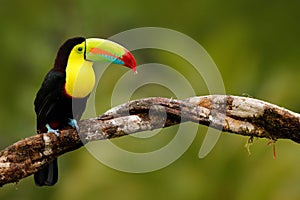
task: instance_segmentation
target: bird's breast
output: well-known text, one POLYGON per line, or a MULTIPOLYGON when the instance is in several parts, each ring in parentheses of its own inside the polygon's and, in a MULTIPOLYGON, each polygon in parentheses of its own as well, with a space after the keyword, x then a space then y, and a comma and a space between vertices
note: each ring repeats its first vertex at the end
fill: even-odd
POLYGON ((92 65, 94 63, 87 61, 79 61, 75 62, 69 62, 66 68, 66 75, 65 92, 70 96, 76 98, 83 98, 89 95, 93 89, 95 84, 95 76, 94 71, 92 65))

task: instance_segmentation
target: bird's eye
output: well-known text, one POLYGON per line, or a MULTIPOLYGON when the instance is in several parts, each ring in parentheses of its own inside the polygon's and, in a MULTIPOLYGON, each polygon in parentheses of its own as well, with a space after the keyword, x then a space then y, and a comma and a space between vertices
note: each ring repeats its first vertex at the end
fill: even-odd
POLYGON ((82 52, 83 50, 83 48, 82 47, 78 47, 77 51, 78 49, 78 52, 82 52))

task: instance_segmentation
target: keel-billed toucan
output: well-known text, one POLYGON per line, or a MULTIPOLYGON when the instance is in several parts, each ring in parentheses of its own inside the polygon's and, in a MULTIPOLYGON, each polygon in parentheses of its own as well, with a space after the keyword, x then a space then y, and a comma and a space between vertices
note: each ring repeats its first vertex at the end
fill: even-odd
MULTIPOLYGON (((78 37, 67 40, 58 51, 53 68, 47 74, 37 94, 34 102, 37 119, 37 133, 54 132, 58 135, 58 130, 71 126, 78 129, 76 120, 79 120, 85 108, 87 99, 95 84, 95 74, 92 66, 94 62, 100 61, 109 62, 126 66, 136 72, 136 62, 132 54, 125 48, 118 44, 108 40, 93 38, 86 39, 82 37, 78 37)), ((58 176, 57 160, 56 159, 34 174, 34 178, 36 185, 40 186, 47 185, 53 185, 57 182, 58 176)))

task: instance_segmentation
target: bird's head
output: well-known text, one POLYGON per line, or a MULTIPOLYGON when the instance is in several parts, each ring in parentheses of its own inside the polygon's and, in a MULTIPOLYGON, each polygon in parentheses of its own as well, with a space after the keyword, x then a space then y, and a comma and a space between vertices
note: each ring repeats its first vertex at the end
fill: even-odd
POLYGON ((107 62, 122 65, 132 69, 135 74, 136 72, 136 62, 133 56, 127 49, 120 45, 114 42, 108 40, 95 38, 90 38, 86 39, 82 37, 76 37, 68 40, 61 46, 59 50, 55 61, 54 70, 66 72, 66 82, 65 89, 67 94, 72 97, 76 97, 81 98, 87 96, 91 91, 94 86, 95 82, 94 72, 91 65, 95 62, 107 62))
POLYGON ((72 59, 76 60, 83 59, 87 61, 94 62, 107 62, 122 65, 132 69, 135 74, 136 72, 136 62, 134 57, 127 49, 120 45, 112 41, 104 39, 94 38, 88 38, 86 39, 82 37, 76 37, 68 40, 61 46, 57 54, 55 65, 58 68, 66 67, 68 62, 72 59))

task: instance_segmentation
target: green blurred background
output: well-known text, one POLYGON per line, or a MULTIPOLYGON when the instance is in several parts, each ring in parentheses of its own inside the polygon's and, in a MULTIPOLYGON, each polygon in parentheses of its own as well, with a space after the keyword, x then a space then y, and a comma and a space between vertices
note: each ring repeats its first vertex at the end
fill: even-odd
MULTIPOLYGON (((35 115, 33 109, 33 100, 44 76, 52 65, 58 48, 63 41, 73 36, 101 37, 105 38, 129 29, 148 26, 169 28, 182 32, 199 42, 209 53, 217 65, 224 80, 227 94, 240 95, 247 94, 285 107, 294 111, 300 111, 300 92, 299 88, 300 72, 300 25, 300 1, 261 1, 257 0, 245 1, 231 0, 227 1, 215 0, 185 1, 141 1, 135 0, 119 1, 81 0, 51 1, 28 0, 28 1, 1 0, 0 15, 1 57, 0 89, 1 93, 0 104, 0 145, 1 149, 22 138, 35 134, 35 115)), ((55 187, 39 188, 35 186, 32 177, 21 180, 17 185, 9 184, 0 189, 0 200, 50 199, 187 199, 300 199, 299 145, 289 141, 280 141, 276 143, 277 159, 273 160, 271 147, 267 145, 267 139, 255 140, 250 157, 244 147, 247 137, 224 133, 211 153, 203 159, 199 159, 197 155, 207 127, 200 126, 197 136, 188 150, 176 161, 166 168, 146 174, 133 174, 116 171, 100 163, 83 148, 60 157, 59 162, 59 182, 55 187)), ((115 140, 116 144, 141 151, 158 148, 172 139, 177 129, 173 126, 164 133, 144 140, 126 137, 115 140)), ((101 90, 97 107, 98 115, 110 108, 110 96, 114 83, 128 70, 115 67, 107 70, 102 81, 105 85, 101 90)), ((134 52, 139 63, 154 61, 168 64, 185 74, 182 60, 163 52, 145 53, 134 52)), ((131 99, 149 96, 174 96, 167 88, 149 85, 139 89, 131 99)), ((207 95, 207 90, 197 87, 198 78, 189 77, 198 95, 207 95)))

